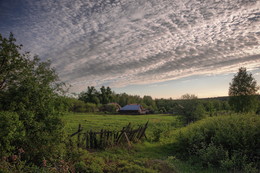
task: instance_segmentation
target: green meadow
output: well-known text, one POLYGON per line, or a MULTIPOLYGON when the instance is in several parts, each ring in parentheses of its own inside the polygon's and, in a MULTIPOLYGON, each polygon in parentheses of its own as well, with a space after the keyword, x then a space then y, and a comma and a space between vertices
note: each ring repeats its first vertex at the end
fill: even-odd
POLYGON ((164 126, 170 126, 175 125, 176 127, 180 126, 180 123, 178 123, 178 116, 174 116, 165 114, 159 114, 137 115, 121 115, 99 114, 73 113, 68 113, 62 117, 65 123, 67 133, 73 133, 77 131, 79 124, 82 126, 84 131, 87 130, 99 130, 103 129, 110 130, 119 130, 121 129, 129 123, 134 127, 138 127, 138 125, 142 125, 149 121, 148 126, 147 133, 151 133, 153 128, 155 127, 164 126))
POLYGON ((93 130, 98 131, 102 129, 113 130, 119 130, 130 122, 132 126, 137 127, 144 124, 149 120, 149 124, 146 133, 148 139, 141 141, 132 145, 132 147, 124 146, 117 146, 103 150, 89 151, 85 150, 86 155, 81 158, 88 158, 88 166, 80 165, 83 167, 92 167, 90 171, 99 172, 111 172, 115 171, 122 172, 157 172, 174 173, 178 172, 183 173, 196 172, 198 173, 203 172, 207 173, 210 172, 214 173, 220 171, 215 169, 209 168, 205 169, 200 166, 192 165, 190 163, 179 160, 173 156, 172 141, 168 139, 172 132, 182 127, 183 125, 179 119, 179 116, 176 116, 164 114, 138 115, 119 115, 99 114, 67 113, 63 118, 67 132, 70 134, 77 131, 79 123, 83 127, 83 131, 93 130))

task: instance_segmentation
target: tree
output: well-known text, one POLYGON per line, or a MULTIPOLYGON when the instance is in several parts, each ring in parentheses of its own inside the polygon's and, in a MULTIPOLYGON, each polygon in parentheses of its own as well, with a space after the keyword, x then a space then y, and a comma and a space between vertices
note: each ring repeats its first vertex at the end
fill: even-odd
POLYGON ((100 89, 100 91, 99 98, 101 103, 104 104, 109 104, 107 103, 111 102, 112 98, 112 91, 110 87, 105 88, 103 85, 100 89))
POLYGON ((197 98, 198 97, 192 94, 186 94, 180 97, 183 99, 181 100, 176 104, 177 110, 178 113, 184 116, 183 117, 183 118, 187 125, 188 124, 204 118, 206 115, 205 107, 203 105, 197 98))
POLYGON ((81 92, 79 96, 79 100, 84 101, 86 103, 90 103, 99 104, 100 102, 99 98, 98 97, 100 94, 95 88, 94 86, 89 87, 88 85, 88 88, 86 92, 81 92))
POLYGON ((2 37, 1 33, 0 36, 0 91, 6 90, 5 89, 14 82, 15 84, 18 79, 24 78, 24 73, 26 73, 26 64, 28 64, 28 53, 22 54, 19 53, 22 47, 22 45, 16 45, 15 43, 16 39, 14 37, 12 33, 10 33, 9 39, 2 37))
POLYGON ((229 97, 230 95, 229 103, 232 108, 235 112, 255 112, 257 108, 258 104, 257 92, 259 88, 256 81, 253 77, 252 74, 247 72, 246 68, 242 67, 241 67, 236 75, 235 75, 230 84, 229 91, 229 97))
POLYGON ((148 109, 152 112, 153 112, 157 109, 155 101, 153 100, 151 96, 149 96, 145 95, 144 97, 143 95, 142 103, 144 107, 148 109))
MULTIPOLYGON (((22 46, 15 43, 15 39, 11 33, 9 38, 3 38, 0 33, 0 96, 0 119, 5 119, 7 115, 16 120, 15 123, 19 125, 24 134, 21 138, 12 138, 8 153, 16 153, 15 149, 23 148, 25 153, 23 158, 30 162, 30 161, 40 165, 42 161, 43 157, 47 159, 54 159, 54 156, 59 157, 62 151, 62 142, 65 138, 64 131, 64 126, 59 116, 63 111, 64 105, 61 105, 61 98, 60 94, 64 92, 63 88, 63 83, 59 81, 58 77, 54 70, 49 66, 51 65, 50 61, 45 62, 41 62, 38 57, 31 58, 29 53, 20 54, 22 46)), ((7 128, 12 128, 13 125, 7 121, 0 123, 7 128)), ((1 138, 5 136, 0 136, 1 138)))
POLYGON ((182 94, 181 99, 186 100, 194 100, 198 98, 197 96, 193 94, 187 94, 189 93, 183 95, 182 94))

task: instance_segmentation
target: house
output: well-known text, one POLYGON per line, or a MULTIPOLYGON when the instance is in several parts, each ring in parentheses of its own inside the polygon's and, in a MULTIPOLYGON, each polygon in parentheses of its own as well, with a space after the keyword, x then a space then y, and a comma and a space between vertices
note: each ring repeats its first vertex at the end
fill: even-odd
POLYGON ((127 105, 123 107, 119 110, 119 113, 124 114, 146 114, 146 110, 139 104, 130 104, 128 105, 127 105))

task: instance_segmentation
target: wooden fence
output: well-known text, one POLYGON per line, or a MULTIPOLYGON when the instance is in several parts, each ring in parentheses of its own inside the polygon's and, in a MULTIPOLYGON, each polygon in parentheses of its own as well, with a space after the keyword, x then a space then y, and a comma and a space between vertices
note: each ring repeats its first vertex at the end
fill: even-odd
POLYGON ((98 149, 123 144, 128 144, 130 147, 132 143, 140 140, 144 137, 147 138, 145 132, 148 126, 148 120, 147 123, 138 127, 137 129, 133 129, 130 122, 126 127, 121 128, 123 129, 119 131, 111 131, 102 129, 101 131, 97 132, 95 132, 91 130, 83 133, 83 129, 79 123, 78 131, 69 136, 72 137, 77 135, 77 146, 82 148, 91 149, 98 149))

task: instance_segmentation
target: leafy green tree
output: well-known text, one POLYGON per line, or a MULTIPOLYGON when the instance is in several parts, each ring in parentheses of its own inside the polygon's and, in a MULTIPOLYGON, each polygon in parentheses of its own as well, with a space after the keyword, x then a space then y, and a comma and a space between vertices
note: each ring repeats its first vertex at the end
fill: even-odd
POLYGON ((187 94, 189 93, 183 95, 182 94, 181 99, 186 100, 194 100, 198 98, 197 96, 193 94, 187 94))
MULTIPOLYGON (((15 112, 18 116, 18 118, 14 116, 15 114, 10 115, 16 121, 19 121, 24 132, 23 138, 11 143, 12 147, 10 148, 21 148, 25 151, 24 158, 29 162, 33 162, 39 165, 41 164, 43 157, 50 160, 60 156, 62 152, 62 142, 65 138, 64 133, 64 126, 59 116, 64 110, 64 106, 60 101, 61 97, 59 96, 65 91, 61 88, 64 86, 62 82, 59 82, 58 77, 54 70, 50 66, 50 61, 42 62, 37 57, 31 58, 29 53, 20 54, 22 46, 15 43, 16 41, 12 34, 10 34, 9 38, 3 38, 0 33, 0 60, 1 64, 0 73, 0 112, 1 110, 0 120, 9 115, 7 112, 15 112)), ((12 127, 11 123, 6 122, 6 126, 12 127)))
POLYGON ((99 97, 101 103, 104 104, 109 104, 107 103, 111 102, 112 98, 112 91, 110 87, 107 87, 107 88, 103 86, 100 88, 100 92, 99 97))
POLYGON ((184 116, 183 117, 183 118, 187 125, 188 123, 194 122, 201 119, 205 117, 206 113, 205 108, 201 102, 197 99, 197 96, 190 94, 186 94, 181 97, 183 99, 176 104, 177 110, 178 113, 184 116))
POLYGON ((142 102, 144 107, 150 110, 151 111, 155 111, 157 109, 155 101, 153 100, 151 96, 145 96, 147 95, 143 96, 142 102))
POLYGON ((256 112, 258 105, 258 103, 257 92, 259 88, 256 81, 253 77, 252 74, 247 72, 246 68, 242 67, 241 67, 236 75, 235 75, 230 84, 229 91, 229 97, 230 95, 229 103, 235 112, 256 112))
POLYGON ((89 87, 89 85, 86 92, 81 92, 79 96, 79 100, 84 101, 86 103, 90 103, 99 104, 100 102, 99 97, 100 93, 96 90, 94 86, 89 87))
POLYGON ((25 75, 27 71, 26 68, 27 63, 28 65, 28 53, 21 54, 18 52, 22 49, 22 45, 16 45, 15 43, 16 39, 14 37, 12 33, 11 32, 9 38, 4 38, 0 33, 0 91, 2 92, 7 89, 10 85, 16 84, 16 81, 19 80, 24 79, 25 75))

